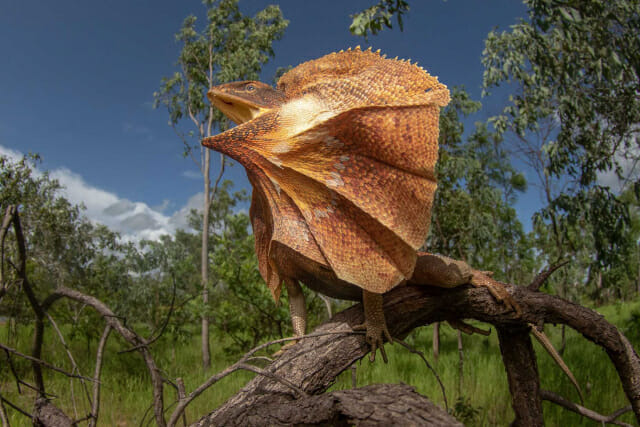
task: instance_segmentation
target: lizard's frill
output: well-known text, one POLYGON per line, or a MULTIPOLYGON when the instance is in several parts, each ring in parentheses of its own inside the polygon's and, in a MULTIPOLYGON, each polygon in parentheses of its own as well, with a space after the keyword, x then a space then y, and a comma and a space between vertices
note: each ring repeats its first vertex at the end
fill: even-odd
POLYGON ((407 62, 383 59, 375 52, 355 50, 331 55, 300 65, 283 76, 280 83, 289 100, 279 108, 217 136, 205 140, 204 144, 233 157, 246 167, 255 190, 252 205, 252 218, 261 273, 276 297, 280 293, 280 273, 271 251, 273 241, 282 244, 311 260, 332 269, 338 278, 372 292, 384 293, 412 275, 417 250, 425 240, 429 226, 432 201, 436 186, 434 169, 437 160, 439 107, 448 103, 448 92, 445 86, 418 67, 407 62), (351 57, 351 66, 341 67, 351 57))

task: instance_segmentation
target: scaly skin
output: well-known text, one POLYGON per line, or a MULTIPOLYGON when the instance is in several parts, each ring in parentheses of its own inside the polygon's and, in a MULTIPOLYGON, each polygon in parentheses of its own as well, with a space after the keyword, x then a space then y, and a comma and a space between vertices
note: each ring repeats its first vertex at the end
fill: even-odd
MULTIPOLYGON (((258 82, 238 82, 214 87, 208 94, 212 102, 240 126, 205 140, 203 145, 227 154, 243 165, 254 189, 250 214, 254 231, 260 271, 277 301, 283 280, 290 291, 290 305, 295 334, 303 334, 307 324, 303 297, 294 284, 300 281, 315 290, 331 297, 363 301, 367 339, 371 346, 373 360, 385 337, 390 341, 382 309, 382 294, 403 283, 419 281, 447 287, 471 282, 480 273, 447 258, 417 252, 428 234, 432 202, 436 187, 435 166, 437 160, 439 109, 449 102, 448 88, 411 62, 386 59, 377 53, 358 49, 335 53, 302 64, 285 74, 278 83, 278 90, 258 82)), ((478 284, 490 283, 483 277, 478 284)))

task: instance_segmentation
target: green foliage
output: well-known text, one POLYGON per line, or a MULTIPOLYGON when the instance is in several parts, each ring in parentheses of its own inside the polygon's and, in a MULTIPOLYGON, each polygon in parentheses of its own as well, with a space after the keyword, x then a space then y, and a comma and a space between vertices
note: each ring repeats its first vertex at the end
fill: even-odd
MULTIPOLYGON (((58 181, 50 178, 48 173, 36 173, 34 168, 39 156, 26 156, 16 161, 0 155, 0 208, 3 217, 8 205, 18 205, 22 228, 26 243, 28 276, 36 284, 35 293, 42 295, 61 284, 78 288, 100 297, 108 294, 115 289, 124 286, 128 281, 126 271, 121 267, 118 255, 123 248, 117 241, 118 235, 99 225, 94 225, 85 217, 81 215, 82 207, 73 205, 61 195, 62 188, 58 181)), ((23 295, 18 286, 12 268, 5 268, 6 279, 10 285, 10 292, 0 303, 0 313, 21 316, 23 295)), ((9 233, 5 247, 10 260, 16 259, 14 234, 9 233)))
POLYGON ((469 397, 459 396, 456 401, 452 413, 452 415, 465 424, 468 424, 474 421, 480 413, 480 409, 473 406, 469 397))
POLYGON ((511 131, 520 139, 540 138, 537 147, 541 163, 537 170, 543 179, 556 179, 557 192, 547 191, 547 206, 540 213, 541 219, 551 223, 558 242, 563 228, 553 222, 565 218, 569 226, 578 227, 581 220, 589 223, 598 267, 605 268, 622 261, 620 248, 629 222, 626 206, 610 189, 598 185, 598 175, 611 171, 623 178, 623 162, 639 158, 638 124, 640 120, 640 98, 636 95, 640 89, 640 42, 637 35, 640 31, 640 3, 628 0, 611 1, 526 0, 530 19, 521 21, 506 32, 489 32, 483 56, 485 89, 506 84, 515 91, 503 113, 492 120, 499 132, 511 131))
POLYGON ((177 62, 178 70, 170 77, 163 78, 159 91, 154 93, 154 107, 165 106, 169 114, 169 124, 175 128, 184 141, 185 153, 190 153, 195 146, 199 147, 201 138, 211 135, 213 125, 224 131, 227 125, 227 120, 220 111, 212 107, 206 100, 206 92, 215 85, 236 80, 256 80, 262 67, 274 54, 271 43, 281 38, 289 22, 283 18, 279 6, 268 6, 253 17, 243 15, 238 6, 238 0, 204 0, 203 3, 206 8, 207 20, 202 30, 197 28, 197 18, 192 15, 186 18, 181 29, 176 35, 176 40, 183 45, 177 62), (177 125, 184 118, 190 120, 195 127, 196 131, 183 132, 177 125))
POLYGON ((403 26, 402 16, 409 11, 409 3, 405 0, 380 0, 377 4, 351 16, 352 20, 349 30, 353 35, 367 37, 369 33, 375 35, 382 31, 385 27, 391 29, 392 27, 391 19, 395 14, 398 25, 402 32, 403 26))
POLYGON ((510 165, 510 158, 501 145, 502 140, 498 134, 490 132, 484 124, 477 123, 475 131, 465 138, 462 118, 480 110, 480 103, 472 100, 463 88, 453 88, 450 105, 441 112, 440 123, 440 149, 438 167, 438 188, 433 206, 431 232, 426 249, 467 261, 478 268, 496 271, 498 278, 502 280, 519 281, 528 280, 535 265, 532 249, 512 206, 518 193, 526 190, 526 180, 510 165))

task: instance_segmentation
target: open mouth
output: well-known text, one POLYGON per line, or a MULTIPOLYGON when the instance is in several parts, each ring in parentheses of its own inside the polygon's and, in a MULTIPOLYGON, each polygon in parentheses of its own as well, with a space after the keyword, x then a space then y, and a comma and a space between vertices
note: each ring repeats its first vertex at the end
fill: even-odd
POLYGON ((210 92, 209 96, 211 103, 225 114, 230 119, 237 124, 240 124, 249 121, 258 116, 264 111, 261 108, 251 104, 245 100, 230 94, 219 92, 210 92))

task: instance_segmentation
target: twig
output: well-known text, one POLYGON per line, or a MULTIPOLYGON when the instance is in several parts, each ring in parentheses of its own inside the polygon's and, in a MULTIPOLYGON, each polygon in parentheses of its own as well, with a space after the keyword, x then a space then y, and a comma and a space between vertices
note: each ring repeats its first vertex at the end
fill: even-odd
MULTIPOLYGON (((85 304, 93 308, 105 319, 106 323, 122 336, 130 344, 134 346, 139 346, 144 343, 144 339, 130 329, 126 327, 107 305, 93 296, 84 294, 76 290, 60 286, 44 301, 43 306, 48 307, 63 296, 85 304)), ((146 346, 141 346, 139 350, 150 374, 152 383, 154 415, 158 426, 163 427, 166 425, 164 414, 163 379, 152 355, 146 346)))
POLYGON ((0 348, 11 353, 28 360, 36 364, 41 365, 47 368, 62 374, 68 377, 81 379, 89 381, 94 381, 90 378, 68 372, 51 364, 42 360, 22 353, 10 347, 8 347, 0 343, 0 348))
POLYGON ((547 269, 537 275, 531 283, 527 286, 529 290, 533 291, 537 291, 552 274, 557 270, 570 262, 566 260, 555 264, 551 266, 547 269))
POLYGON ((5 349, 3 349, 5 353, 9 367, 16 381, 16 387, 19 395, 22 393, 20 385, 24 385, 28 388, 33 390, 37 392, 39 390, 34 386, 26 382, 20 378, 14 365, 10 353, 5 349))
POLYGON ((10 226, 13 215, 13 206, 8 206, 6 210, 5 214, 0 231, 0 300, 6 292, 7 288, 4 281, 5 276, 4 271, 4 263, 5 257, 4 252, 6 235, 10 226))
POLYGON ((292 383, 286 379, 270 372, 252 365, 242 363, 237 365, 236 369, 247 370, 274 380, 283 384, 295 391, 299 398, 308 396, 308 394, 292 383))
MULTIPOLYGON (((182 378, 178 378, 177 377, 176 382, 178 386, 178 400, 180 400, 186 397, 186 391, 183 379, 182 378)), ((187 420, 186 413, 183 413, 183 425, 186 426, 187 424, 187 420)))
POLYGON ((448 402, 444 385, 436 371, 433 367, 427 360, 423 352, 417 350, 405 342, 399 339, 394 337, 394 342, 397 342, 407 349, 410 352, 419 356, 424 362, 427 367, 434 375, 441 389, 444 401, 446 411, 448 412, 449 408, 448 407, 448 402))
POLYGON ((10 369, 16 381, 16 385, 18 393, 21 394, 20 383, 21 385, 22 381, 19 377, 12 360, 9 352, 5 348, 5 352, 10 369))
POLYGON ((0 396, 0 400, 4 403, 5 403, 12 408, 30 419, 32 418, 32 414, 29 413, 25 411, 2 396, 0 396))
MULTIPOLYGON (((49 313, 45 312, 45 314, 51 323, 59 338, 64 348, 71 363, 73 368, 73 372, 77 372, 80 376, 80 370, 67 344, 61 331, 58 327, 56 323, 49 313)), ((92 404, 92 400, 85 382, 81 380, 82 385, 89 403, 92 404)), ((74 413, 77 418, 75 399, 73 399, 74 413)), ((73 384, 70 385, 73 387, 73 384)), ((73 388, 70 389, 73 391, 73 388)))
POLYGON ((160 338, 163 334, 167 327, 172 314, 174 310, 176 295, 176 290, 177 286, 176 283, 175 276, 172 275, 173 285, 172 298, 169 311, 159 331, 155 337, 145 340, 144 339, 144 343, 125 350, 119 351, 118 354, 122 354, 130 352, 136 351, 142 347, 148 346, 152 344, 160 338))
POLYGON ((93 395, 91 411, 91 419, 89 422, 89 427, 96 427, 99 414, 100 402, 100 378, 102 366, 102 363, 104 352, 108 338, 112 329, 110 325, 106 325, 98 345, 94 373, 93 395))
MULTIPOLYGON (((314 333, 296 337, 283 338, 267 342, 256 347, 246 353, 235 363, 217 374, 213 375, 206 381, 199 386, 187 396, 179 401, 177 406, 171 416, 167 425, 170 427, 176 426, 175 425, 185 409, 187 405, 211 386, 223 378, 236 371, 250 365, 245 364, 255 353, 272 345, 287 342, 329 335, 362 335, 364 332, 346 331, 332 331, 326 332, 314 333)), ((294 385, 286 384, 283 378, 279 377, 277 380, 285 384, 290 387, 293 386, 295 391, 299 394, 306 395, 303 391, 299 389, 294 385)), ((260 375, 265 375, 262 369, 260 375)))
POLYGON ((580 415, 603 424, 607 423, 627 427, 631 427, 630 424, 618 421, 615 420, 624 413, 632 411, 631 405, 620 409, 608 416, 600 414, 594 411, 572 402, 553 392, 541 389, 540 392, 542 399, 549 401, 563 407, 580 415))
POLYGON ((2 423, 3 427, 10 427, 10 425, 8 417, 6 413, 6 410, 4 406, 2 395, 0 393, 0 421, 2 421, 2 423))
POLYGON ((270 358, 265 356, 256 356, 247 359, 247 362, 260 361, 264 361, 269 363, 273 362, 273 359, 270 358))
POLYGON ((20 221, 18 210, 16 206, 10 206, 7 210, 7 215, 10 215, 14 230, 19 261, 16 269, 18 276, 21 280, 23 290, 35 315, 34 337, 32 347, 32 357, 36 360, 32 360, 32 369, 34 373, 35 381, 37 387, 40 395, 45 396, 44 380, 42 375, 41 364, 35 361, 41 359, 41 354, 44 324, 43 325, 44 312, 27 278, 26 267, 26 245, 20 221))

